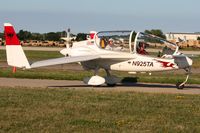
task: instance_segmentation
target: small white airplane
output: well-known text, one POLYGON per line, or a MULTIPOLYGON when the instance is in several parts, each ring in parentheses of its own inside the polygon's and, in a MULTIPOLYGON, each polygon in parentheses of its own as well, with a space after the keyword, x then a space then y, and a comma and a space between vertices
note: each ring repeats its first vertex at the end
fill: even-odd
POLYGON ((179 47, 175 44, 174 44, 156 36, 140 32, 135 35, 133 31, 107 31, 95 33, 95 32, 91 34, 91 39, 83 41, 74 43, 73 46, 64 49, 60 51, 65 57, 58 58, 39 61, 32 63, 29 62, 23 50, 19 40, 12 25, 9 23, 5 23, 4 28, 6 44, 6 49, 7 59, 8 65, 25 69, 29 69, 47 66, 54 65, 70 63, 76 62, 81 64, 85 70, 94 70, 94 76, 88 78, 84 78, 84 83, 94 86, 98 86, 105 83, 109 86, 113 86, 119 82, 118 78, 110 73, 111 70, 120 71, 126 71, 130 73, 143 72, 165 71, 183 69, 186 71, 187 76, 185 80, 181 83, 177 83, 177 89, 183 89, 185 84, 188 80, 191 69, 192 64, 192 60, 178 51, 179 47), (104 69, 107 74, 105 78, 98 76, 99 69, 104 69))

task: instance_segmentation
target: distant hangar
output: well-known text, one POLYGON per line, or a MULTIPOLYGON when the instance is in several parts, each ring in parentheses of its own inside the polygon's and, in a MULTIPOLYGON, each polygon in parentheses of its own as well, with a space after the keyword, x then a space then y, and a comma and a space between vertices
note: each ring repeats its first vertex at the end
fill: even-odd
POLYGON ((166 39, 169 40, 176 40, 177 42, 191 40, 198 40, 199 37, 200 39, 200 33, 184 33, 172 32, 168 32, 170 33, 166 33, 166 39))

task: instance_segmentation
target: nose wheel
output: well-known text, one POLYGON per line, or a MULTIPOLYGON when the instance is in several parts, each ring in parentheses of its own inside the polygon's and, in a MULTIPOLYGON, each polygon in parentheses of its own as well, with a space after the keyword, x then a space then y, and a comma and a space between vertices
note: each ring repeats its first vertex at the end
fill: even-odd
POLYGON ((179 81, 176 85, 177 89, 181 90, 184 89, 185 86, 186 85, 180 82, 179 81))

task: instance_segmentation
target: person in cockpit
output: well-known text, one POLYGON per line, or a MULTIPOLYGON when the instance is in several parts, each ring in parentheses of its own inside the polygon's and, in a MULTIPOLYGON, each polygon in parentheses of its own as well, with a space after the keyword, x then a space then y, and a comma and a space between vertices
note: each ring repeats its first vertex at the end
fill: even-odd
POLYGON ((144 42, 140 42, 138 46, 139 46, 137 49, 137 53, 144 55, 147 55, 149 53, 145 50, 146 48, 146 44, 144 42))
POLYGON ((105 49, 107 45, 107 41, 105 37, 102 37, 100 41, 100 47, 104 49, 105 49))
POLYGON ((114 46, 115 48, 114 43, 113 39, 109 39, 108 44, 105 49, 109 50, 113 50, 114 46))

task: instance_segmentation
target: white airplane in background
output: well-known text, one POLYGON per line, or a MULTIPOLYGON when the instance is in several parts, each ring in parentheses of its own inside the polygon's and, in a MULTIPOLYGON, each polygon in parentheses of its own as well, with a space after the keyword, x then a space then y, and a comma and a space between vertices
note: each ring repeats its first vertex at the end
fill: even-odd
POLYGON ((29 69, 47 66, 54 65, 70 63, 78 62, 83 66, 84 70, 94 70, 94 76, 88 78, 84 78, 84 82, 89 85, 96 86, 101 85, 105 83, 109 86, 114 86, 118 82, 118 78, 110 74, 110 70, 121 71, 126 71, 130 73, 141 72, 167 71, 172 70, 184 69, 187 74, 185 81, 181 83, 177 83, 177 89, 183 89, 185 84, 188 80, 192 64, 192 60, 178 51, 178 46, 161 38, 152 35, 139 32, 135 35, 133 31, 107 31, 95 33, 95 35, 91 35, 91 39, 84 41, 74 43, 72 47, 68 47, 61 51, 61 53, 66 56, 64 57, 39 61, 32 63, 29 62, 23 50, 19 40, 14 30, 13 26, 9 23, 4 24, 6 44, 6 49, 7 59, 8 65, 25 69, 29 69), (107 75, 105 78, 98 76, 99 69, 104 69, 107 75))

